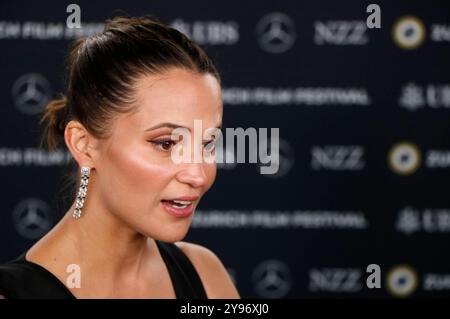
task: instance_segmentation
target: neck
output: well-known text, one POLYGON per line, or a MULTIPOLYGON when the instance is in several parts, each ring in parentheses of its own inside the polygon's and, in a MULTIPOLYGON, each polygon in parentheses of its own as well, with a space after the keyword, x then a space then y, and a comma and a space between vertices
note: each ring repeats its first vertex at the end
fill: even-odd
POLYGON ((152 273, 161 272, 158 249, 155 240, 139 233, 131 228, 127 223, 107 209, 103 204, 101 198, 90 180, 88 193, 82 211, 81 219, 74 219, 72 215, 75 205, 73 204, 59 223, 27 252, 26 259, 44 266, 54 274, 64 283, 69 277, 67 267, 72 264, 78 265, 81 272, 81 290, 73 288, 72 293, 85 297, 112 296, 123 294, 130 296, 135 295, 138 290, 145 291, 148 287, 149 280, 155 280, 156 286, 162 278, 155 278, 152 273))
POLYGON ((74 203, 54 230, 56 237, 51 239, 57 246, 55 250, 66 261, 72 260, 88 273, 94 276, 107 277, 114 280, 123 277, 130 279, 139 278, 139 274, 149 257, 155 252, 157 248, 153 240, 131 229, 124 221, 105 209, 95 194, 95 186, 89 190, 82 212, 81 219, 73 219, 72 214, 75 205, 74 203))
POLYGON ((103 268, 105 263, 118 270, 128 268, 138 264, 142 258, 148 256, 148 252, 149 246, 147 237, 132 230, 119 219, 110 213, 99 210, 95 210, 91 205, 91 209, 86 209, 83 216, 77 220, 71 216, 72 209, 64 218, 64 223, 66 223, 68 228, 68 233, 72 240, 74 251, 80 261, 92 261, 93 266, 97 261, 103 268))

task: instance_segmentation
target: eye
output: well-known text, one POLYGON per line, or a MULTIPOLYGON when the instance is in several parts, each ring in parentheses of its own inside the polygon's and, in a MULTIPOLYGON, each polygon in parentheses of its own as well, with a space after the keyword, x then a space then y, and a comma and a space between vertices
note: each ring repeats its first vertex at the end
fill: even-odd
POLYGON ((203 151, 208 153, 213 154, 216 152, 216 145, 217 139, 213 139, 209 141, 208 141, 205 143, 203 143, 203 151))
POLYGON ((161 140, 149 141, 153 144, 159 149, 163 151, 167 151, 171 150, 171 149, 176 143, 173 141, 169 139, 170 140, 161 140))
POLYGON ((212 149, 214 149, 215 144, 216 140, 215 139, 211 139, 213 140, 208 141, 203 144, 204 148, 204 150, 209 151, 212 149))

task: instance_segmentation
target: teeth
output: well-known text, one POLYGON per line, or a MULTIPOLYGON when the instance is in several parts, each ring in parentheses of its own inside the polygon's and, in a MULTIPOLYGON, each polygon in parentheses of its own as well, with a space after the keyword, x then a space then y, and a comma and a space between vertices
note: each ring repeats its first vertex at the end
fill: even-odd
POLYGON ((173 200, 173 202, 179 204, 184 205, 188 205, 192 202, 190 201, 174 200, 173 200))
POLYGON ((179 209, 183 209, 187 207, 191 204, 192 204, 192 201, 174 200, 173 200, 169 202, 171 202, 171 206, 174 208, 179 209))
POLYGON ((173 207, 177 209, 183 209, 189 206, 187 205, 170 205, 173 207))

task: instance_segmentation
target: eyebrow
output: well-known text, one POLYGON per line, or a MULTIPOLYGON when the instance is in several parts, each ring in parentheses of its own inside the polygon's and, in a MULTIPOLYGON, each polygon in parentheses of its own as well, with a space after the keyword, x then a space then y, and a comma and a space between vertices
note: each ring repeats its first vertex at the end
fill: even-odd
POLYGON ((176 128, 184 128, 190 130, 190 129, 184 126, 168 122, 164 122, 151 127, 145 130, 145 131, 149 131, 154 130, 160 128, 166 127, 175 129, 176 128))
MULTIPOLYGON (((165 127, 170 128, 176 129, 177 128, 184 128, 190 131, 191 131, 190 128, 177 124, 168 122, 164 122, 153 126, 145 130, 145 131, 149 131, 165 127)), ((222 129, 222 124, 220 124, 220 125, 215 128, 219 129, 222 129)))

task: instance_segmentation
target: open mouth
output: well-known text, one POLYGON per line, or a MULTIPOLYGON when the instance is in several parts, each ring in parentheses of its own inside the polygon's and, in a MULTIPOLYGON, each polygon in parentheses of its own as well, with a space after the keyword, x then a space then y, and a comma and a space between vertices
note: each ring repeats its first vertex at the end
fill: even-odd
POLYGON ((162 202, 167 204, 176 209, 184 209, 191 205, 192 205, 193 201, 179 200, 162 200, 162 202))

